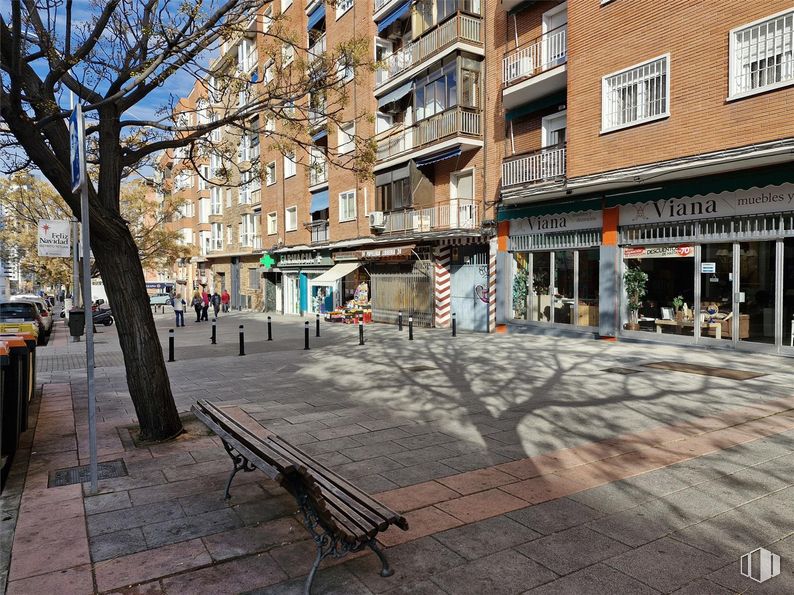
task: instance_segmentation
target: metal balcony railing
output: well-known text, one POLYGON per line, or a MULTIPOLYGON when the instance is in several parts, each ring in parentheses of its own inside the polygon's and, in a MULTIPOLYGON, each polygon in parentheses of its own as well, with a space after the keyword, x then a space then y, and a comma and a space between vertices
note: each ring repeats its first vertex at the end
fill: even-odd
POLYGON ((392 3, 396 3, 397 0, 374 0, 374 12, 378 12, 380 10, 384 7, 392 3))
POLYGON ((317 160, 313 160, 309 172, 309 185, 312 186, 326 182, 328 179, 328 171, 326 159, 317 160))
POLYGON ((503 83, 505 87, 515 84, 521 80, 535 76, 562 64, 567 62, 567 24, 550 31, 536 39, 506 54, 503 60, 503 83))
POLYGON ((538 151, 505 160, 502 165, 502 186, 505 187, 514 185, 540 183, 566 177, 566 146, 557 146, 544 148, 538 151))
POLYGON ((481 112, 470 108, 454 107, 445 111, 422 120, 408 127, 401 126, 396 130, 387 130, 376 138, 377 144, 377 160, 383 160, 391 158, 411 150, 418 149, 437 142, 449 136, 463 135, 475 137, 482 137, 481 112))
POLYGON ((478 16, 458 12, 447 20, 425 32, 416 39, 398 50, 384 60, 385 64, 378 72, 378 85, 382 85, 395 76, 431 57, 447 46, 457 41, 463 41, 482 46, 482 19, 478 16))
POLYGON ((460 200, 421 209, 408 209, 386 213, 383 233, 422 232, 457 229, 476 229, 480 225, 478 205, 472 200, 460 200))
POLYGON ((319 220, 317 221, 312 221, 305 224, 305 227, 310 231, 311 239, 311 243, 325 242, 329 240, 329 224, 327 220, 319 220))
POLYGON ((310 64, 324 55, 326 51, 326 34, 323 34, 317 39, 313 45, 309 47, 308 52, 308 58, 310 64))

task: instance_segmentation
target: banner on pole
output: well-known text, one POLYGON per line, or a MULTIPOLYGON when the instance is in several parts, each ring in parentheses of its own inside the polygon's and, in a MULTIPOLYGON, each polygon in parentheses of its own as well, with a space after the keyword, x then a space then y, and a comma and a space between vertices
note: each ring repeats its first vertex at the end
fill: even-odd
POLYGON ((38 255, 46 257, 71 257, 70 231, 70 221, 66 220, 39 220, 38 225, 38 255))
POLYGON ((72 183, 72 191, 76 192, 80 190, 85 173, 84 160, 84 123, 80 104, 78 103, 75 107, 69 119, 70 153, 70 164, 72 183))

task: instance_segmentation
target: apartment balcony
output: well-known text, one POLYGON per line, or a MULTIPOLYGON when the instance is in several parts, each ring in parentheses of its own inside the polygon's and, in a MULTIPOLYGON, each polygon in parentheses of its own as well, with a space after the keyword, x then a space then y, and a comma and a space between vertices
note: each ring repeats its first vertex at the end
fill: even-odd
POLYGON ((420 121, 408 127, 402 126, 384 132, 377 136, 376 169, 381 169, 409 156, 415 158, 431 153, 436 150, 460 145, 462 151, 482 147, 482 115, 480 111, 468 108, 454 107, 420 121))
POLYGON ((509 158, 502 163, 502 187, 507 187, 519 185, 532 185, 558 181, 565 178, 566 172, 566 146, 557 146, 546 148, 530 153, 509 158))
POLYGON ((506 54, 503 59, 503 103, 506 109, 511 109, 563 89, 567 86, 567 24, 546 33, 540 37, 506 54))
POLYGON ((329 240, 329 222, 326 220, 318 220, 306 223, 305 226, 310 232, 311 242, 312 244, 326 242, 329 240))
POLYGON ((314 130, 318 129, 326 123, 327 117, 325 104, 320 106, 312 107, 308 110, 308 117, 310 128, 314 130))
POLYGON ((391 10, 400 4, 401 0, 374 0, 373 19, 377 21, 393 11, 391 10))
POLYGON ((326 160, 314 160, 309 171, 309 184, 310 188, 316 186, 327 184, 328 180, 328 169, 326 160))
POLYGON ((462 229, 478 229, 480 224, 478 204, 470 200, 459 200, 420 209, 409 209, 385 213, 383 234, 414 232, 415 233, 462 229))
POLYGON ((431 59, 438 59, 457 49, 463 49, 479 55, 484 55, 482 36, 482 17, 458 12, 447 20, 421 34, 418 38, 396 51, 384 61, 384 65, 378 72, 376 94, 381 94, 396 85, 407 80, 423 67, 424 63, 431 59))
POLYGON ((319 59, 322 58, 326 51, 326 34, 323 34, 317 39, 313 45, 308 48, 308 60, 310 64, 319 59))

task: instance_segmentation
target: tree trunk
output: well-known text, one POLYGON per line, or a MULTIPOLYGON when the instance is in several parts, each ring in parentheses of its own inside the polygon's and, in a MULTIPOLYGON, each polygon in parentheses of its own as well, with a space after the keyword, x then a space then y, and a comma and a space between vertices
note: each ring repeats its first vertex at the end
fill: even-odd
POLYGON ((117 322, 117 330, 124 359, 128 386, 140 426, 142 440, 166 440, 174 437, 181 431, 182 427, 172 394, 162 350, 150 306, 138 250, 128 228, 120 221, 109 222, 105 219, 100 225, 94 226, 95 218, 92 216, 91 247, 100 269, 109 300, 117 322))

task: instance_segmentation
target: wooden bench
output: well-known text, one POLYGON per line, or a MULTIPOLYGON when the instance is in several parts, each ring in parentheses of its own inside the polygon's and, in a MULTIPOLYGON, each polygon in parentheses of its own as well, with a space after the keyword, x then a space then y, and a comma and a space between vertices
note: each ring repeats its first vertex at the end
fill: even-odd
POLYGON ((238 411, 221 409, 202 399, 192 409, 197 418, 221 438, 225 449, 232 460, 233 468, 226 486, 225 497, 229 499, 232 480, 239 471, 250 472, 258 469, 277 482, 296 499, 306 527, 317 546, 317 555, 304 586, 304 594, 309 595, 315 575, 322 560, 329 556, 340 558, 351 552, 356 552, 368 547, 377 555, 382 565, 381 576, 388 577, 394 573, 376 540, 376 535, 394 525, 406 531, 409 525, 404 517, 386 507, 358 488, 279 436, 273 434, 238 411))

